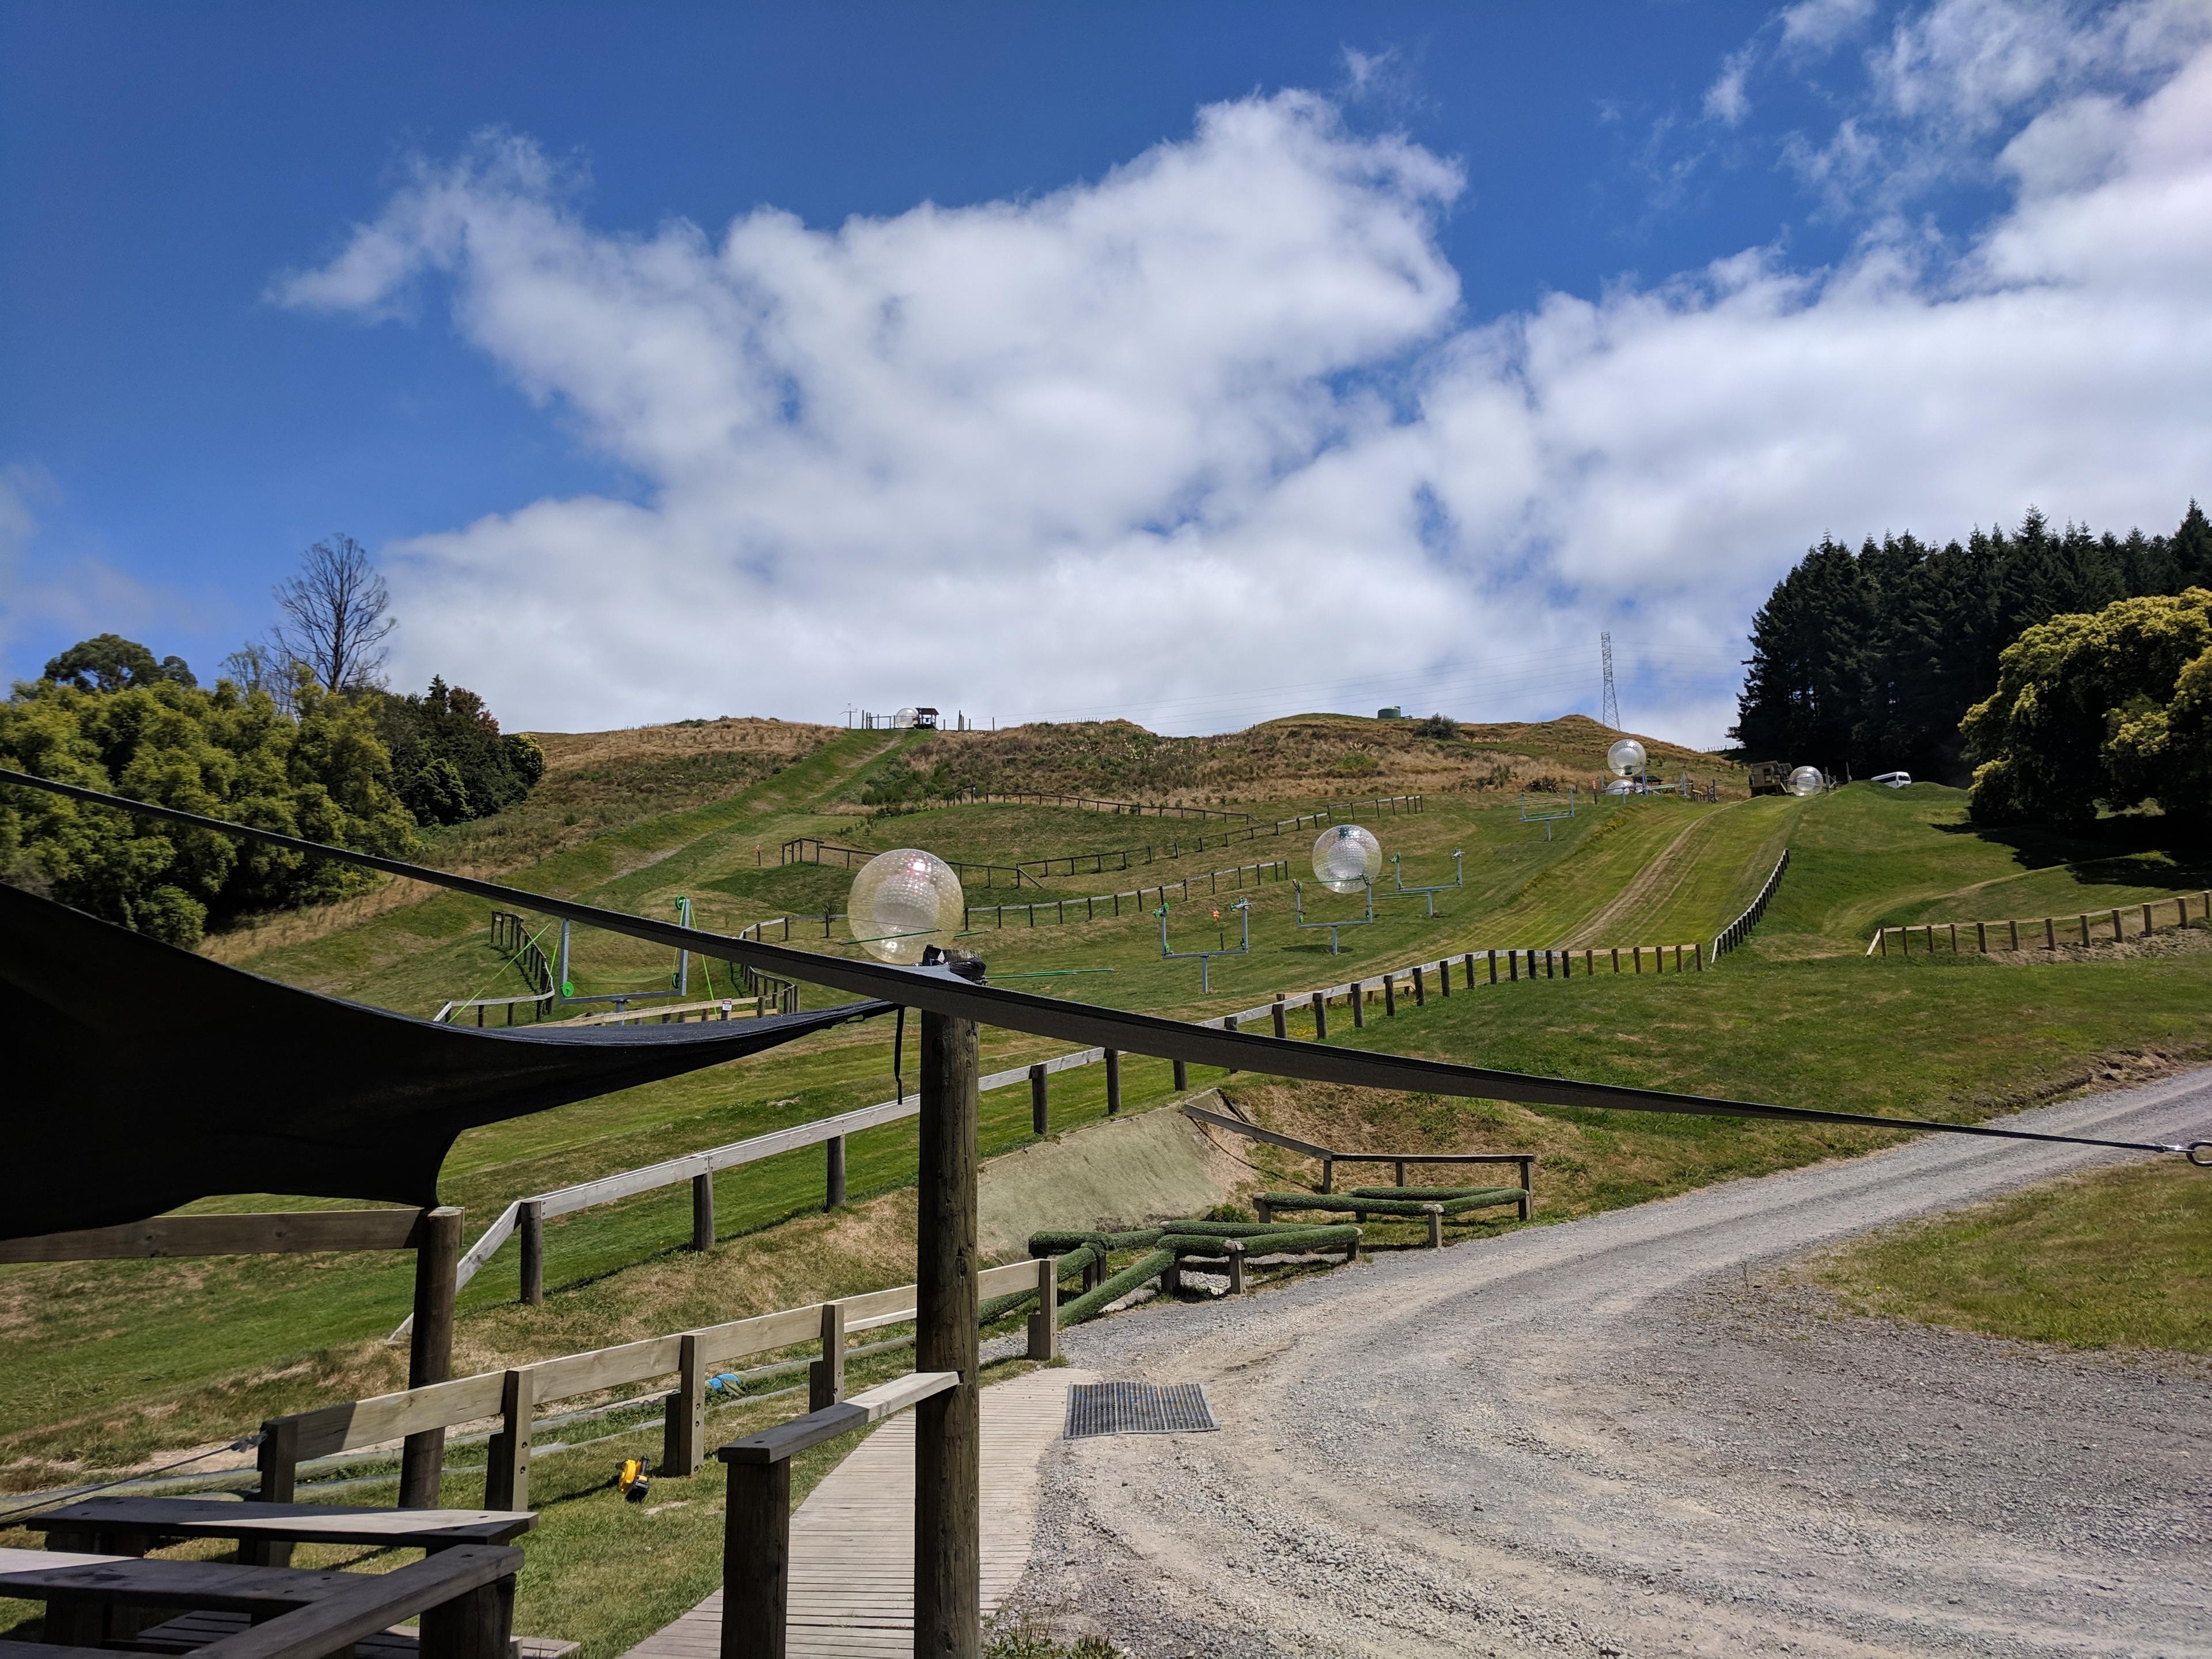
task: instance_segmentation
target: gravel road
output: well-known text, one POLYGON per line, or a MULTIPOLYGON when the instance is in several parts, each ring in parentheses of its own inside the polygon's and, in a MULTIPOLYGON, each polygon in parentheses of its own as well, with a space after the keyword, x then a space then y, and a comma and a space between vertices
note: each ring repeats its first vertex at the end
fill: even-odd
MULTIPOLYGON (((1016 1603, 1109 1636, 1136 1655, 1796 1654, 2212 1655, 2212 1368, 2185 1358, 2069 1354, 1935 1329, 1838 1316, 1787 1269, 1792 1259, 1856 1231, 2133 1155, 1934 1135, 1891 1151, 1437 1252, 1400 1253, 1234 1302, 1146 1309, 1069 1333, 1072 1362, 1105 1376, 1206 1384, 1222 1432, 1058 1442, 1048 1456, 1036 1550, 1016 1603)), ((2212 1137, 2212 1070, 2024 1114, 2016 1126, 2166 1141, 2212 1137)))

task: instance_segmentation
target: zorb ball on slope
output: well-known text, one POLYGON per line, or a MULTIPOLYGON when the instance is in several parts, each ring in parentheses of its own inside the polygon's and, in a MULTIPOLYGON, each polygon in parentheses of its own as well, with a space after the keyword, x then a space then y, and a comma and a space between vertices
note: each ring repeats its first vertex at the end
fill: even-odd
POLYGON ((1820 793, 1824 789, 1826 782, 1824 775, 1818 769, 1809 766, 1801 766, 1793 769, 1788 776, 1786 787, 1793 795, 1802 797, 1820 793))
POLYGON ((1647 763, 1647 756, 1644 745, 1632 738, 1624 738, 1614 742, 1607 750, 1607 768, 1615 777, 1627 777, 1643 773, 1647 763))
POLYGON ((1333 826, 1318 836, 1313 850, 1313 866, 1316 878, 1329 890, 1339 893, 1356 893, 1379 877, 1383 860, 1378 841, 1372 833, 1358 824, 1333 826))
POLYGON ((962 925, 963 896, 957 876, 942 860, 922 849, 904 848, 882 854, 866 865, 854 880, 848 902, 848 925, 853 939, 880 961, 903 965, 917 964, 929 945, 946 945, 962 925))

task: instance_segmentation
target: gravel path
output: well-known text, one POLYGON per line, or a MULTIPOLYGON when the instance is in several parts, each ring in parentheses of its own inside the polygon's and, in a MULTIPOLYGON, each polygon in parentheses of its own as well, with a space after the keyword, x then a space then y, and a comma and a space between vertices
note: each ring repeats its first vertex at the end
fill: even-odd
MULTIPOLYGON (((1222 1433, 1059 1442, 1049 1455, 1037 1546, 1017 1603, 1100 1631, 1138 1655, 1796 1654, 2212 1655, 2212 1369, 2185 1358, 2070 1354, 1923 1328, 1837 1316, 1784 1270, 1790 1258, 1858 1231, 2133 1155, 1932 1136, 1894 1150, 1446 1250, 1398 1254, 1234 1302, 1145 1310, 1069 1333, 1071 1361, 1101 1376, 1206 1383, 1222 1433)), ((2212 1136, 2212 1070, 2026 1114, 2018 1125, 2170 1141, 2212 1136)))

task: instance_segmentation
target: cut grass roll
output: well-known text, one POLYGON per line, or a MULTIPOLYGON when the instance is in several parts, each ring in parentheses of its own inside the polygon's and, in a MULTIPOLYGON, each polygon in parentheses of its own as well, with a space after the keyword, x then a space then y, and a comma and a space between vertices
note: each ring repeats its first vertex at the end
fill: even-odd
POLYGON ((1174 1252, 1165 1249, 1153 1249, 1090 1291, 1060 1305, 1060 1323, 1062 1328, 1080 1322, 1096 1314, 1111 1303, 1158 1275, 1175 1262, 1174 1252))

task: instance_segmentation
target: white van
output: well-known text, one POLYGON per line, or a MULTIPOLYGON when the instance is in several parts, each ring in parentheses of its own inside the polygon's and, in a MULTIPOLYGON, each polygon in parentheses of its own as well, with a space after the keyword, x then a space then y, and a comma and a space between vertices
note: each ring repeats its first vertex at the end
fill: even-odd
POLYGON ((1883 772, 1869 781, 1876 785, 1884 785, 1894 788, 1902 788, 1910 785, 1913 780, 1908 772, 1901 771, 1883 772))

